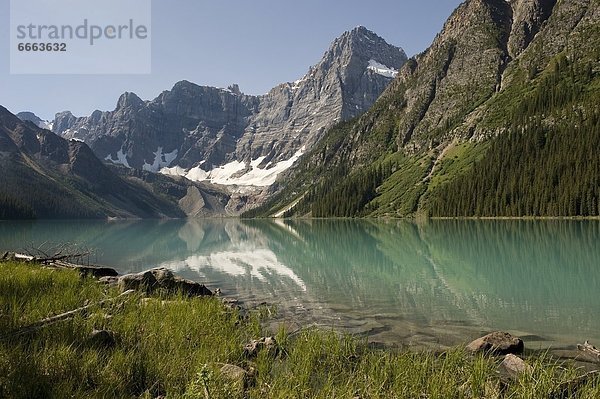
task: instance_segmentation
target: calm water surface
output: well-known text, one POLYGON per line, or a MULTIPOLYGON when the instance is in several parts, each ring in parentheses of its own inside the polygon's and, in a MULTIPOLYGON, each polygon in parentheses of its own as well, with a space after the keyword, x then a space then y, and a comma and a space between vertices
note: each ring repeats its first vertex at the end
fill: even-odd
POLYGON ((530 348, 565 348, 587 339, 600 344, 600 221, 431 221, 421 224, 403 221, 276 221, 192 220, 188 221, 128 221, 124 222, 80 221, 0 222, 0 250, 13 250, 43 243, 75 242, 96 249, 92 261, 113 267, 124 273, 161 266, 171 268, 185 277, 200 281, 251 304, 265 301, 277 305, 278 313, 292 328, 309 325, 318 325, 366 335, 373 341, 435 347, 459 344, 491 330, 503 329, 519 334, 530 348))

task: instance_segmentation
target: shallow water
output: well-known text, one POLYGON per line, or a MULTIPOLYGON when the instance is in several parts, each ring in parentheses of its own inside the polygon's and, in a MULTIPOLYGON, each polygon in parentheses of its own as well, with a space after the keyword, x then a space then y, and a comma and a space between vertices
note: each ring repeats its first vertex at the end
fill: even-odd
POLYGON ((368 336, 373 341, 440 348, 464 342, 491 330, 507 330, 523 336, 528 348, 565 348, 587 339, 600 343, 600 221, 431 221, 421 224, 403 221, 310 220, 306 221, 226 220, 157 221, 62 221, 0 222, 0 250, 13 250, 63 242, 79 243, 95 250, 89 261, 114 267, 121 272, 138 271, 160 266, 171 268, 185 277, 204 282, 211 288, 220 287, 225 295, 234 296, 249 304, 265 301, 276 305, 280 316, 292 329, 309 325, 319 325, 368 336))

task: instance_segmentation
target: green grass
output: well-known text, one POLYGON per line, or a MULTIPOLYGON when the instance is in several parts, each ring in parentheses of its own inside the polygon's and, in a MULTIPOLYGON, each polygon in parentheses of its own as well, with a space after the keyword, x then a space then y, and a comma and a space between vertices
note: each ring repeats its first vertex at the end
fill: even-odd
POLYGON ((187 386, 204 364, 229 363, 239 364, 243 359, 242 344, 259 335, 260 328, 254 317, 240 325, 237 312, 227 311, 216 298, 157 298, 143 305, 139 295, 135 295, 119 306, 93 309, 88 316, 54 324, 35 333, 17 337, 11 335, 17 329, 40 319, 118 295, 114 290, 107 290, 92 279, 80 279, 76 272, 42 269, 38 265, 0 264, 0 336, 9 336, 0 341, 0 397, 22 398, 43 397, 136 397, 146 395, 153 397, 168 393, 173 396, 184 395, 187 386), (101 350, 87 344, 87 337, 94 328, 115 331, 117 344, 113 349, 101 350))
MULTIPOLYGON (((142 301, 140 295, 132 295, 123 303, 90 310, 87 315, 52 325, 29 335, 14 336, 14 332, 36 320, 103 299, 115 297, 118 293, 70 271, 44 269, 39 266, 0 262, 0 368, 0 397, 21 398, 44 397, 126 397, 154 398, 162 394, 169 398, 247 398, 500 398, 500 380, 496 370, 499 360, 482 356, 471 356, 458 349, 442 353, 416 352, 399 349, 373 349, 363 340, 329 331, 306 330, 290 335, 282 327, 277 335, 278 353, 259 352, 257 359, 246 359, 243 354, 243 344, 266 333, 260 327, 261 311, 251 312, 249 318, 241 318, 237 311, 229 310, 216 298, 157 297, 142 301), (112 348, 98 348, 89 344, 87 337, 93 328, 110 329, 116 333, 116 345, 112 348), (248 369, 253 376, 247 385, 229 380, 219 372, 224 362, 248 369)), ((542 356, 526 360, 533 366, 533 372, 506 386, 502 398, 544 398, 578 373, 573 367, 562 365, 542 356)), ((600 394, 600 381, 596 378, 580 389, 578 398, 597 398, 600 394)))

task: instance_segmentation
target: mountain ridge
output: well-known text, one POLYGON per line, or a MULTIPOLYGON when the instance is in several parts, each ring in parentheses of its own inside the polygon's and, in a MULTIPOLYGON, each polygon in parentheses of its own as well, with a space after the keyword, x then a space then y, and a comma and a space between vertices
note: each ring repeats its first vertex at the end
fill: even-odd
POLYGON ((95 219, 126 218, 175 218, 226 213, 225 206, 230 197, 210 187, 178 182, 165 177, 129 176, 119 173, 99 160, 85 143, 75 140, 66 140, 30 121, 23 121, 0 105, 0 165, 3 171, 0 175, 0 219, 59 218, 91 218, 95 219), (186 198, 195 198, 193 206, 188 206, 186 198))
MULTIPOLYGON (((406 216, 427 215, 444 216, 445 212, 438 212, 441 193, 454 193, 452 199, 470 198, 475 190, 465 183, 457 184, 465 190, 459 196, 452 188, 459 177, 473 173, 492 156, 488 148, 505 148, 493 142, 516 139, 504 133, 518 131, 525 136, 537 134, 531 126, 539 126, 547 143, 555 135, 567 134, 561 125, 586 126, 586 134, 592 134, 594 128, 585 122, 587 115, 593 116, 593 103, 598 101, 598 32, 599 8, 594 0, 553 1, 539 0, 467 0, 455 10, 427 50, 408 61, 372 108, 353 122, 334 126, 315 149, 304 157, 279 195, 247 216, 284 214, 288 216, 406 216), (569 106, 582 109, 582 118, 571 112, 569 106)), ((497 204, 485 211, 477 205, 448 216, 521 216, 537 212, 566 216, 585 208, 564 206, 564 202, 594 202, 598 191, 570 188, 570 194, 561 199, 551 198, 553 210, 536 205, 515 205, 531 198, 545 198, 540 192, 556 192, 549 169, 546 165, 547 174, 536 177, 539 192, 509 191, 501 184, 512 184, 495 175, 498 186, 486 188, 509 196, 511 203, 497 204), (567 215, 561 214, 558 209, 569 210, 567 215)), ((552 151, 540 149, 556 159, 558 169, 567 167, 560 162, 573 162, 552 151)), ((532 149, 522 155, 523 159, 538 157, 532 149)), ((585 212, 597 212, 597 207, 587 206, 585 212)), ((480 197, 490 198, 491 192, 479 192, 480 197)), ((506 167, 499 164, 494 168, 498 174, 506 167)), ((469 175, 472 182, 480 182, 478 175, 469 175)), ((590 171, 591 175, 582 175, 583 180, 599 175, 590 171)), ((575 135, 575 139, 588 140, 586 135, 575 135)), ((582 164, 588 159, 582 154, 582 164)))
POLYGON ((131 92, 122 94, 114 111, 95 111, 88 117, 76 118, 68 111, 57 114, 53 131, 66 138, 85 140, 100 159, 130 167, 186 177, 195 181, 208 181, 224 185, 270 187, 283 170, 287 170, 300 156, 315 144, 335 121, 350 119, 367 110, 377 99, 407 58, 403 50, 388 44, 380 37, 362 26, 343 34, 333 42, 320 61, 298 80, 278 85, 263 96, 244 95, 236 84, 224 89, 196 85, 187 81, 181 81, 152 100, 144 101, 131 92))

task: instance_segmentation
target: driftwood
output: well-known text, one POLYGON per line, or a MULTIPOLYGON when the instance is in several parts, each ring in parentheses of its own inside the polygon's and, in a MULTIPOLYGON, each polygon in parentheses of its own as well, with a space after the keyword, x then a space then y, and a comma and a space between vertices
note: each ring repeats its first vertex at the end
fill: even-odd
POLYGON ((77 270, 82 276, 91 276, 98 278, 108 276, 117 276, 118 272, 114 269, 106 267, 87 265, 82 265, 73 263, 66 261, 69 259, 80 258, 89 255, 89 252, 70 254, 56 254, 55 256, 47 257, 37 257, 32 255, 19 253, 12 253, 6 252, 1 259, 4 260, 9 259, 39 264, 49 267, 55 268, 70 269, 77 270))
POLYGON ((41 258, 34 258, 35 261, 41 263, 45 264, 50 263, 54 263, 59 261, 63 261, 67 259, 80 258, 90 255, 90 252, 84 252, 86 253, 81 253, 62 255, 57 255, 49 257, 41 258))
POLYGON ((34 256, 23 254, 18 253, 14 253, 13 256, 14 259, 28 262, 32 262, 36 259, 34 256))
POLYGON ((64 254, 58 253, 54 255, 50 256, 43 256, 41 257, 28 254, 19 253, 15 253, 5 252, 1 259, 3 260, 10 259, 28 262, 47 264, 74 258, 81 258, 90 255, 90 252, 77 253, 69 254, 64 254))
POLYGON ((600 351, 596 347, 592 345, 587 341, 585 341, 584 344, 577 344, 577 348, 580 353, 577 358, 582 360, 589 361, 597 363, 600 363, 600 351))
POLYGON ((98 278, 109 276, 114 277, 118 276, 118 272, 113 268, 97 266, 88 266, 75 264, 59 260, 46 265, 50 267, 71 269, 79 271, 80 274, 86 276, 90 276, 98 278))
POLYGON ((64 313, 46 318, 24 327, 19 328, 17 331, 9 335, 13 336, 18 336, 30 333, 58 322, 72 319, 76 316, 83 313, 96 306, 103 306, 115 302, 120 299, 133 293, 133 290, 129 290, 122 293, 116 297, 100 301, 96 303, 87 305, 64 313))

